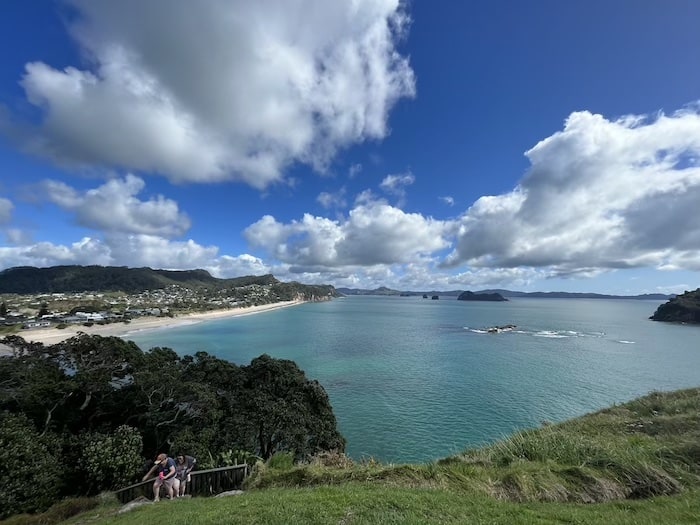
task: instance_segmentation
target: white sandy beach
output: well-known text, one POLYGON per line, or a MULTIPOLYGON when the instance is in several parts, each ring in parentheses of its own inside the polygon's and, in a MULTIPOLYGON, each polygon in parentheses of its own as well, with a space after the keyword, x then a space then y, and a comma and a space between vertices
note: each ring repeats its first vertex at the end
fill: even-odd
POLYGON ((198 323, 211 320, 236 317, 260 313, 281 308, 302 304, 304 301, 295 300, 250 307, 218 310, 202 313, 194 313, 173 317, 141 317, 133 320, 129 323, 120 322, 103 325, 95 324, 89 327, 81 325, 71 325, 64 329, 48 328, 22 330, 16 334, 27 341, 43 343, 49 345, 57 343, 74 336, 78 331, 93 335, 122 337, 137 332, 148 330, 157 330, 198 323))

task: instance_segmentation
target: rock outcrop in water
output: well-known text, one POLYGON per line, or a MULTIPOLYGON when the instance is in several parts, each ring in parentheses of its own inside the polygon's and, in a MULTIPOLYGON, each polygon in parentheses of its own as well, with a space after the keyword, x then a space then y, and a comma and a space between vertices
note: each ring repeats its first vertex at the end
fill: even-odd
POLYGON ((468 301, 495 301, 499 302, 509 300, 498 293, 481 293, 477 294, 470 291, 465 291, 458 296, 457 300, 468 301))
POLYGON ((677 296, 666 303, 658 307, 656 311, 650 318, 651 320, 669 322, 695 324, 700 324, 700 287, 697 290, 688 292, 677 296))

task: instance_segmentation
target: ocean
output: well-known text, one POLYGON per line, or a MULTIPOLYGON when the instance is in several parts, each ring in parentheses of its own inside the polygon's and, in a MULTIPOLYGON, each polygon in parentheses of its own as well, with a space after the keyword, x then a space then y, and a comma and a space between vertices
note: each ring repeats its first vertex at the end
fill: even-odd
POLYGON ((700 327, 659 323, 647 319, 662 302, 630 300, 514 298, 505 303, 467 302, 444 296, 437 301, 418 297, 355 296, 281 309, 255 315, 205 322, 173 329, 137 333, 127 336, 145 350, 155 346, 169 347, 182 355, 203 351, 241 365, 262 354, 295 361, 310 379, 317 379, 328 392, 342 434, 347 438, 347 453, 356 460, 369 459, 394 463, 419 463, 433 461, 470 448, 494 442, 518 430, 537 427, 544 422, 559 422, 658 390, 663 391, 700 386, 700 327), (488 333, 489 326, 516 325, 511 331, 488 333))

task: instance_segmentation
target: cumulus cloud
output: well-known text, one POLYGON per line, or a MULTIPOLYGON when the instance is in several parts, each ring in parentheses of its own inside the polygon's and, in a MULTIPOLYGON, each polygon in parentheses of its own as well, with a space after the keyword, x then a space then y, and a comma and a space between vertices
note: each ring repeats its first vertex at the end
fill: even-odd
POLYGON ((0 260, 3 268, 18 266, 29 266, 44 267, 68 264, 94 264, 103 265, 110 264, 111 260, 107 249, 101 242, 90 238, 84 238, 79 241, 68 245, 58 245, 47 242, 43 242, 30 245, 9 247, 0 247, 0 260))
POLYGON ((175 181, 241 180, 260 189, 283 178, 282 170, 292 162, 301 162, 323 171, 338 149, 368 139, 382 139, 388 132, 387 115, 398 99, 414 96, 415 80, 407 58, 399 54, 395 45, 405 35, 410 20, 398 0, 358 0, 351 2, 328 2, 320 0, 276 0, 271 3, 252 0, 201 0, 195 10, 187 0, 96 2, 89 0, 68 0, 78 14, 71 31, 92 65, 90 69, 71 67, 60 70, 41 62, 28 63, 22 82, 29 102, 42 109, 43 121, 27 146, 60 162, 82 166, 106 165, 161 173, 175 181))
POLYGON ((301 220, 283 224, 268 214, 247 228, 244 233, 250 245, 263 249, 277 260, 295 266, 299 269, 326 269, 347 266, 369 266, 387 264, 398 264, 413 261, 450 246, 447 235, 449 229, 446 223, 414 213, 407 213, 380 200, 372 200, 368 198, 356 204, 344 220, 332 220, 305 214, 301 220))
POLYGON ((453 206, 455 202, 453 197, 451 196, 444 196, 438 198, 449 206, 453 206))
POLYGON ((261 259, 249 254, 243 254, 236 256, 223 255, 203 266, 206 269, 213 275, 219 277, 232 277, 250 275, 260 275, 273 273, 273 269, 261 259))
POLYGON ((22 246, 8 247, 0 247, 0 259, 3 268, 18 266, 30 266, 45 267, 66 264, 90 264, 138 267, 142 266, 178 270, 201 268, 208 270, 212 275, 223 278, 245 275, 258 275, 270 272, 270 267, 257 257, 247 254, 235 256, 219 255, 219 249, 214 246, 202 246, 192 240, 177 242, 155 236, 139 234, 132 235, 114 234, 102 239, 87 237, 69 245, 61 245, 45 242, 22 246))
POLYGON ((146 201, 141 201, 136 196, 146 188, 143 179, 128 174, 124 179, 113 179, 98 187, 81 193, 64 183, 56 181, 44 181, 40 186, 47 199, 62 208, 75 214, 76 220, 82 226, 101 231, 156 235, 170 238, 181 235, 189 229, 190 221, 186 214, 180 212, 177 202, 159 195, 146 201))
POLYGON ((700 156, 700 114, 694 109, 687 109, 668 116, 662 114, 654 117, 632 116, 612 120, 587 112, 572 113, 566 122, 563 130, 543 140, 525 154, 531 162, 531 168, 516 189, 507 194, 482 197, 461 217, 456 247, 446 260, 446 266, 468 265, 474 267, 512 268, 519 267, 549 267, 555 275, 591 275, 605 270, 646 266, 659 268, 700 269, 700 222, 694 219, 700 199, 700 167, 696 161, 700 156))

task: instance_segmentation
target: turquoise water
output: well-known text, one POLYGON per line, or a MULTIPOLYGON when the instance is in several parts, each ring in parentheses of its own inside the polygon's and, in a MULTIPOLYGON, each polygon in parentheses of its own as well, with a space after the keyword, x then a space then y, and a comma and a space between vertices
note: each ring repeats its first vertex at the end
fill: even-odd
POLYGON ((302 305, 249 316, 207 322, 180 328, 134 334, 128 337, 144 349, 165 345, 184 355, 201 350, 238 364, 247 364, 259 354, 294 360, 310 378, 318 379, 327 390, 350 456, 356 459, 369 457, 394 463, 430 461, 502 438, 516 430, 538 426, 544 421, 557 422, 655 391, 700 386, 700 328, 648 321, 660 301, 562 299, 513 299, 506 303, 461 302, 449 297, 435 301, 414 297, 362 296, 302 305), (488 326, 516 324, 516 330, 494 334, 483 333, 488 326))

